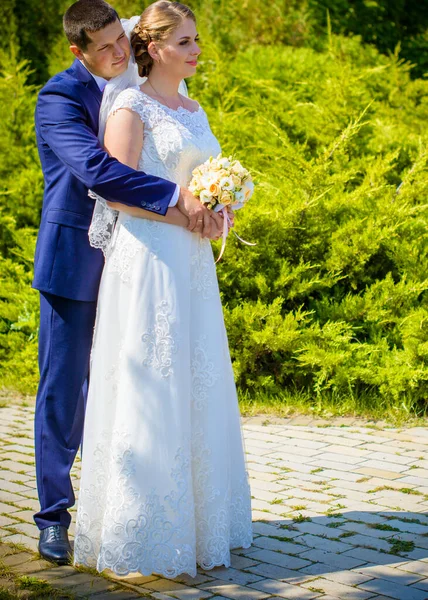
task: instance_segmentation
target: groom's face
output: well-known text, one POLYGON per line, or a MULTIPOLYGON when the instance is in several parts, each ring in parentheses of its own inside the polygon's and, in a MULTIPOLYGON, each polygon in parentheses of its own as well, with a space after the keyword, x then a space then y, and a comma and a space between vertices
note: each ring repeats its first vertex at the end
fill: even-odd
POLYGON ((127 68, 130 55, 130 45, 119 19, 99 31, 88 33, 91 40, 86 49, 82 50, 75 46, 70 46, 70 49, 77 58, 82 61, 91 73, 104 78, 108 80, 124 72, 127 68))

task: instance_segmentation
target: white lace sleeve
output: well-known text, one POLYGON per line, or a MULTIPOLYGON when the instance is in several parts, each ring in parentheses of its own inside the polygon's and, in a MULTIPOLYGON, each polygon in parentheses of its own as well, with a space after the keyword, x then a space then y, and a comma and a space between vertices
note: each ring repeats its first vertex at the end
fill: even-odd
POLYGON ((147 108, 147 103, 145 94, 141 92, 138 88, 128 88, 119 94, 114 103, 110 112, 110 116, 114 114, 121 109, 129 109, 138 115, 144 124, 149 125, 150 123, 149 116, 149 112, 147 108))
MULTIPOLYGON (((89 230, 89 240, 91 246, 102 250, 106 258, 110 248, 110 244, 118 215, 118 211, 108 207, 106 200, 91 190, 89 190, 88 195, 96 200, 92 219, 89 230)), ((137 87, 124 89, 117 97, 110 111, 108 117, 114 114, 119 110, 125 108, 129 109, 138 114, 142 121, 148 125, 148 118, 144 96, 137 87)))

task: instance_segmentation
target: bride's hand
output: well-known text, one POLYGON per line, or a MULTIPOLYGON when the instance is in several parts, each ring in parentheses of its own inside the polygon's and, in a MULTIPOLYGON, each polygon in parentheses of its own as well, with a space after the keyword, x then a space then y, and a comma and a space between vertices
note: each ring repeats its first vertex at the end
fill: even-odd
POLYGON ((201 203, 190 191, 184 188, 180 188, 180 192, 177 204, 177 207, 189 220, 188 230, 195 233, 199 233, 204 237, 211 237, 211 218, 208 209, 204 206, 201 203))

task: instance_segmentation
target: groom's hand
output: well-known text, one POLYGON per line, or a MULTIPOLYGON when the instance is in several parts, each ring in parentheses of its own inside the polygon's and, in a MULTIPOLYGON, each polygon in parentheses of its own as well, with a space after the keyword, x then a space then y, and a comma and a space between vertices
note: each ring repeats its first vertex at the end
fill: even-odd
POLYGON ((211 218, 210 213, 207 208, 203 206, 199 200, 188 190, 184 188, 180 188, 180 192, 177 204, 177 207, 189 220, 188 230, 195 233, 199 233, 204 237, 211 237, 211 218))

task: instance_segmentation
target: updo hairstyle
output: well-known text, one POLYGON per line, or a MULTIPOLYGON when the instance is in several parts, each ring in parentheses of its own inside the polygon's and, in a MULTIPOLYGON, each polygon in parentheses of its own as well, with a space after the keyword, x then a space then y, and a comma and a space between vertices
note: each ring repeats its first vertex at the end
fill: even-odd
POLYGON ((147 7, 142 14, 139 21, 132 32, 131 37, 131 44, 140 77, 147 77, 151 71, 154 61, 148 51, 149 42, 161 42, 168 38, 183 22, 187 17, 196 22, 194 14, 189 7, 178 2, 166 0, 158 0, 147 7))

